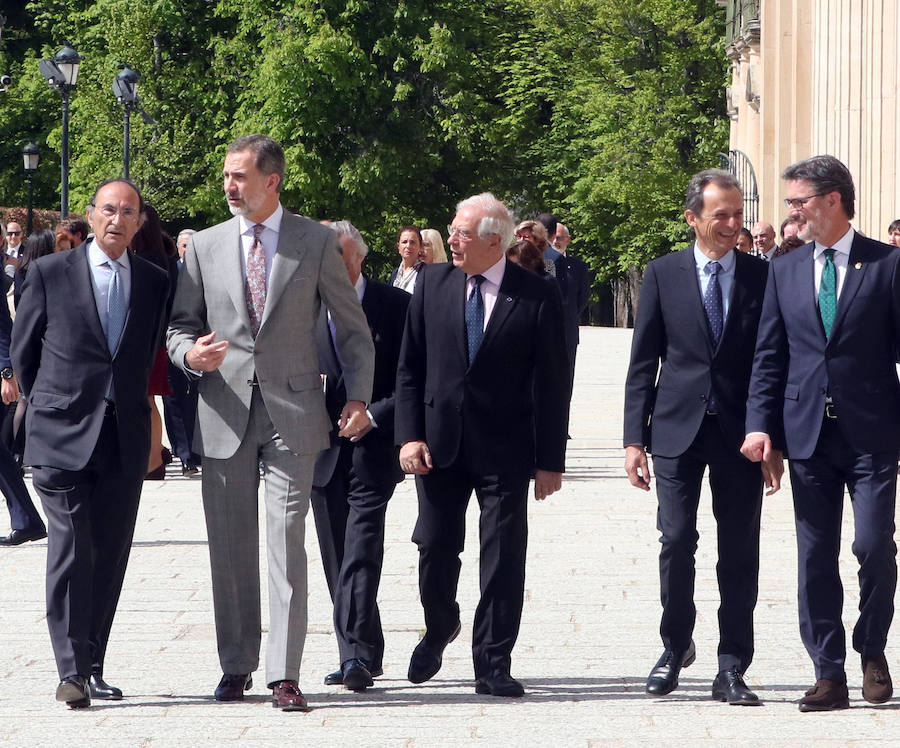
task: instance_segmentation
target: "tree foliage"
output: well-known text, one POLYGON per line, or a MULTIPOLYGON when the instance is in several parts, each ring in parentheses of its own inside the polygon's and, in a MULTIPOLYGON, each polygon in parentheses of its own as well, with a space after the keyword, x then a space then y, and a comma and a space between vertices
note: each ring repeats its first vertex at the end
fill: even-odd
POLYGON ((371 262, 385 271, 395 261, 394 232, 405 223, 444 227, 459 198, 491 189, 523 215, 551 208, 569 224, 578 250, 604 275, 614 276, 633 263, 641 264, 685 237, 680 205, 688 174, 712 164, 728 138, 722 103, 726 63, 721 46, 723 16, 713 0, 251 0, 35 0, 6 13, 0 60, 15 82, 0 98, 0 205, 24 204, 26 189, 21 170, 21 146, 31 138, 43 148, 35 186, 35 205, 46 209, 59 204, 60 99, 38 73, 37 62, 68 42, 84 57, 77 89, 72 98, 70 209, 81 210, 98 181, 121 173, 123 117, 110 85, 123 62, 142 73, 138 94, 157 125, 146 125, 136 113, 131 117, 132 176, 171 227, 208 225, 228 216, 219 181, 225 146, 236 136, 259 130, 283 143, 288 163, 282 199, 287 208, 318 218, 350 218, 375 248, 371 262))

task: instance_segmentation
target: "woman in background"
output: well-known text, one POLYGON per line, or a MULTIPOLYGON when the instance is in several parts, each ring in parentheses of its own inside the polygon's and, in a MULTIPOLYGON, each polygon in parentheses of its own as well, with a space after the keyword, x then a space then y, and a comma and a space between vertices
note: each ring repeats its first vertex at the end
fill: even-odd
POLYGON ((390 284, 411 294, 413 293, 418 272, 423 265, 420 255, 422 248, 422 237, 419 229, 413 226, 405 226, 399 231, 397 248, 401 258, 401 264, 395 269, 390 278, 390 284))
POLYGON ((448 258, 446 253, 441 235, 436 229, 425 229, 421 231, 422 243, 422 248, 421 259, 425 264, 442 263, 446 263, 448 258))

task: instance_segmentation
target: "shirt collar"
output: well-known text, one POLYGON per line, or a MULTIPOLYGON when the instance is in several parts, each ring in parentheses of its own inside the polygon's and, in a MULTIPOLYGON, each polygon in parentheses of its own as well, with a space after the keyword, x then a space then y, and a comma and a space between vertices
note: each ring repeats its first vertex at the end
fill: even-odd
MULTIPOLYGON (((279 201, 275 210, 265 219, 261 222, 264 227, 272 230, 278 233, 280 229, 281 222, 283 214, 283 208, 279 201)), ((251 222, 243 215, 239 215, 240 229, 240 234, 252 234, 253 228, 256 224, 251 222)))
POLYGON ((361 303, 365 292, 366 284, 366 278, 361 272, 354 286, 358 298, 361 303))
MULTIPOLYGON (((840 239, 831 246, 836 252, 849 256, 855 232, 852 226, 840 239)), ((815 241, 814 257, 817 258, 829 247, 815 241)))
MULTIPOLYGON (((93 267, 101 266, 107 263, 110 258, 106 254, 98 245, 95 240, 88 241, 87 253, 89 264, 93 267)), ((130 269, 130 261, 127 249, 116 261, 126 269, 130 269)))
MULTIPOLYGON (((731 271, 735 263, 735 252, 738 250, 731 250, 718 260, 720 267, 720 272, 726 273, 731 271)), ((694 248, 694 257, 696 266, 701 270, 705 269, 706 265, 713 261, 701 250, 695 241, 694 248)))
MULTIPOLYGON (((506 259, 505 254, 503 254, 498 262, 480 274, 488 281, 499 287, 505 273, 506 259)), ((475 276, 471 274, 467 274, 467 280, 475 276)))

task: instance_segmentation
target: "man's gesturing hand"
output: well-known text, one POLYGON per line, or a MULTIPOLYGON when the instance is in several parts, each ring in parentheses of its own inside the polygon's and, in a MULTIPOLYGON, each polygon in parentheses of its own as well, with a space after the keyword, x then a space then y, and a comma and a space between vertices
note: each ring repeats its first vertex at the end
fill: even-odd
POLYGON ((214 342, 217 332, 213 331, 196 339, 193 347, 185 354, 185 362, 191 370, 204 372, 213 372, 223 363, 229 343, 225 341, 214 342))

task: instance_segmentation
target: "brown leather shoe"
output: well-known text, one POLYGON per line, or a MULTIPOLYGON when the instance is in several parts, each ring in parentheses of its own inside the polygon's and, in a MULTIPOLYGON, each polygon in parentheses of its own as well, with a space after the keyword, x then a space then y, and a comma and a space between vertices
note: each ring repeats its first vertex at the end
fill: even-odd
POLYGON ((849 696, 846 682, 820 678, 812 688, 806 692, 805 696, 799 701, 799 711, 804 712, 827 711, 849 708, 849 696))
POLYGON ((272 703, 274 708, 279 708, 285 711, 310 711, 307 701, 299 689, 296 681, 288 680, 283 680, 273 684, 273 690, 272 703))
POLYGON ((862 692, 863 698, 870 703, 879 704, 884 703, 890 699, 893 693, 892 682, 885 656, 882 652, 874 658, 862 658, 862 666, 864 678, 862 692))

